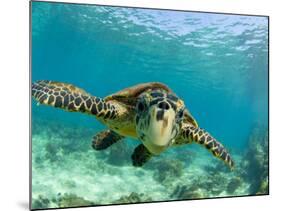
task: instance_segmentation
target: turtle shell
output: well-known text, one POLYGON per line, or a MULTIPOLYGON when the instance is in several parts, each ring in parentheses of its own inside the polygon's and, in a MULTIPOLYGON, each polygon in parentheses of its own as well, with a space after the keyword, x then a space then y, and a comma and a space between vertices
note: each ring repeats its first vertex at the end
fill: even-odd
MULTIPOLYGON (((105 101, 109 101, 114 100, 126 105, 127 106, 132 108, 136 106, 137 98, 143 93, 147 91, 156 90, 161 90, 166 91, 169 95, 169 93, 174 94, 174 92, 166 85, 162 83, 158 82, 151 82, 149 83, 144 83, 140 84, 130 87, 126 88, 115 93, 104 98, 105 101)), ((191 114, 187 108, 185 108, 184 115, 184 122, 189 123, 191 123, 193 126, 198 127, 198 125, 196 121, 191 114)), ((178 100, 178 106, 182 106, 183 102, 182 100, 178 100)))
POLYGON ((167 92, 168 93, 172 93, 172 91, 169 87, 162 83, 158 82, 152 82, 148 83, 144 83, 140 84, 130 87, 126 88, 104 98, 105 101, 115 100, 124 104, 128 106, 135 106, 136 104, 137 97, 141 94, 147 91, 154 90, 163 90, 167 92))

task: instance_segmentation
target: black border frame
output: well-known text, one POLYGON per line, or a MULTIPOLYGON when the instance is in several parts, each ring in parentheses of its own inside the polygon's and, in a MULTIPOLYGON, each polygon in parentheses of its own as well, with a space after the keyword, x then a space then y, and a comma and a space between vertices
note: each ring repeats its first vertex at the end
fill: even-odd
POLYGON ((191 10, 168 9, 166 8, 155 8, 143 7, 131 6, 111 5, 107 5, 92 3, 80 3, 57 1, 59 2, 51 1, 33 0, 29 0, 29 210, 44 210, 65 209, 78 208, 107 206, 126 205, 140 204, 159 203, 169 202, 186 201, 213 199, 235 198, 248 197, 255 197, 270 196, 270 154, 269 156, 270 148, 270 52, 270 15, 258 15, 248 14, 234 13, 218 12, 214 12, 191 10), (268 171, 268 194, 250 195, 229 196, 217 197, 210 197, 194 199, 181 199, 162 201, 137 202, 133 203, 128 203, 106 204, 101 204, 85 206, 62 207, 56 208, 46 208, 32 209, 32 114, 32 102, 31 92, 32 74, 32 3, 34 2, 48 3, 55 4, 61 4, 84 5, 92 6, 113 7, 121 8, 144 9, 170 11, 187 12, 196 13, 219 14, 227 15, 246 16, 262 17, 267 18, 268 32, 268 53, 267 57, 268 61, 267 73, 268 79, 267 84, 268 82, 268 111, 267 109, 268 117, 268 171))

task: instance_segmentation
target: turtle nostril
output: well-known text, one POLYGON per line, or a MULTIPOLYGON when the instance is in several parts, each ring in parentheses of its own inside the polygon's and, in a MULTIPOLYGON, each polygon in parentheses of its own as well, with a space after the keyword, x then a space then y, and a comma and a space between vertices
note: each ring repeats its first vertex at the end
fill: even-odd
POLYGON ((158 104, 158 108, 162 109, 167 110, 170 108, 169 104, 166 102, 162 102, 158 104))

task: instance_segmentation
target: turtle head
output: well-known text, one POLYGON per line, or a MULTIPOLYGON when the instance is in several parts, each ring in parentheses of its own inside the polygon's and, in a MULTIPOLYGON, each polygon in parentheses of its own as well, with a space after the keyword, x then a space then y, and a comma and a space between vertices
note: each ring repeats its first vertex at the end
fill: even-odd
POLYGON ((180 129, 180 125, 183 120, 184 116, 185 108, 183 101, 173 94, 167 93, 160 90, 155 90, 150 92, 146 92, 139 96, 136 106, 136 116, 135 120, 136 124, 136 129, 138 137, 148 149, 151 153, 155 154, 159 154, 169 146, 173 141, 178 134, 180 129))

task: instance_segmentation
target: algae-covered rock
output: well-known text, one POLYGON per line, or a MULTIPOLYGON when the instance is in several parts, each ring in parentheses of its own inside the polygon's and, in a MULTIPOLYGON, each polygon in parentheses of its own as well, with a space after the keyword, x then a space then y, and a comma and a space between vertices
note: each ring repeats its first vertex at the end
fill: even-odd
POLYGON ((59 206, 57 207, 70 207, 87 206, 94 205, 95 203, 91 201, 87 200, 82 197, 80 197, 75 194, 70 193, 66 193, 62 195, 60 194, 58 194, 57 198, 52 200, 54 202, 59 206))
MULTIPOLYGON (((173 198, 178 199, 193 199, 204 198, 208 197, 217 196, 221 193, 227 189, 229 175, 225 173, 221 172, 217 172, 216 174, 211 174, 209 175, 207 171, 205 175, 197 176, 193 178, 189 178, 189 184, 178 185, 170 196, 173 198)), ((228 187, 231 191, 237 188, 237 184, 232 183, 229 187, 228 187)))
POLYGON ((198 188, 199 187, 195 184, 194 184, 190 186, 184 185, 178 185, 170 196, 175 199, 194 199, 205 198, 206 196, 203 191, 202 189, 198 188))
POLYGON ((242 181, 240 177, 235 177, 235 178, 231 180, 228 184, 226 189, 227 193, 231 194, 235 192, 238 187, 242 184, 242 181))
POLYGON ((162 159, 151 162, 151 163, 147 168, 154 171, 153 178, 157 181, 164 185, 171 182, 178 180, 183 174, 184 169, 184 165, 183 162, 175 159, 162 159))
POLYGON ((262 182, 261 180, 260 186, 256 194, 259 195, 269 194, 269 186, 268 177, 266 177, 262 182))
POLYGON ((258 193, 261 186, 267 186, 262 183, 268 183, 267 179, 268 175, 268 130, 264 128, 260 127, 256 127, 249 138, 248 149, 245 154, 243 161, 241 165, 242 168, 246 170, 241 173, 241 174, 244 179, 249 183, 250 183, 250 194, 254 194, 258 193))
POLYGON ((211 193, 216 192, 216 193, 220 190, 222 191, 226 189, 226 187, 228 179, 227 179, 230 175, 226 173, 218 171, 217 172, 216 174, 211 174, 209 175, 207 171, 206 174, 207 175, 201 176, 199 177, 196 184, 199 187, 206 190, 206 192, 211 193))
POLYGON ((140 194, 133 192, 131 194, 127 196, 123 196, 121 197, 117 200, 112 203, 116 204, 133 203, 143 202, 147 202, 152 201, 152 198, 150 197, 144 196, 146 195, 142 193, 140 194))
POLYGON ((50 200, 41 195, 39 195, 38 198, 34 199, 32 199, 32 209, 44 209, 49 208, 50 204, 50 200))

